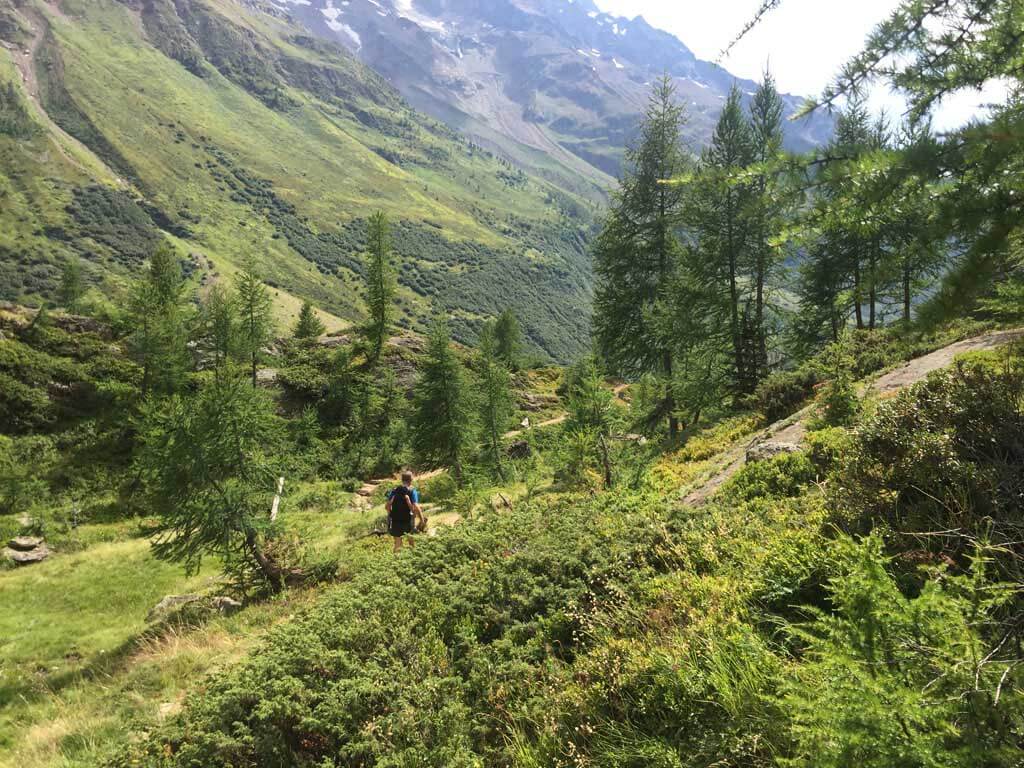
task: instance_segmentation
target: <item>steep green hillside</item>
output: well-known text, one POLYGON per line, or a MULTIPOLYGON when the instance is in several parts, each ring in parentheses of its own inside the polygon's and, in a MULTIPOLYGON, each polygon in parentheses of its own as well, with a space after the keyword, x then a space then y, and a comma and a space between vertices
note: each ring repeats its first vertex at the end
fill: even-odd
POLYGON ((339 48, 314 39, 261 5, 230 0, 159 0, 41 3, 0 1, 0 32, 6 49, 0 61, 0 266, 6 300, 46 296, 53 290, 62 261, 77 252, 87 259, 87 277, 113 293, 143 260, 151 243, 164 234, 173 236, 200 272, 229 273, 248 256, 255 255, 282 297, 305 296, 346 321, 359 321, 358 278, 366 215, 381 207, 396 223, 396 249, 401 258, 402 323, 415 328, 434 309, 450 313, 457 336, 472 339, 481 320, 510 305, 520 312, 532 345, 552 357, 567 359, 585 343, 590 283, 584 250, 590 219, 588 204, 525 174, 409 108, 386 83, 339 48))

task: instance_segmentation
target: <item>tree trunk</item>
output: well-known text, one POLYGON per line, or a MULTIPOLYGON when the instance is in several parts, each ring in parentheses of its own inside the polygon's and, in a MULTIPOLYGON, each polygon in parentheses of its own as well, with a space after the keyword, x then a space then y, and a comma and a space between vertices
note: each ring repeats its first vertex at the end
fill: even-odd
POLYGON ((903 270, 903 320, 905 324, 909 325, 911 321, 911 272, 909 263, 905 263, 903 270))
POLYGON ((876 304, 877 298, 876 279, 877 257, 877 251, 873 249, 869 262, 869 329, 874 330, 876 326, 876 304))
POLYGON ((862 291, 861 272, 860 261, 857 259, 854 266, 854 304, 857 328, 861 331, 864 327, 864 323, 862 302, 863 296, 862 291))
POLYGON ((599 442, 601 450, 604 473, 605 488, 611 488, 613 480, 612 470, 608 446, 604 434, 601 434, 599 442))
POLYGON ((491 436, 492 450, 494 455, 496 471, 501 482, 505 483, 505 477, 501 455, 501 447, 500 436, 496 424, 492 422, 491 427, 491 436))
POLYGON ((678 419, 675 413, 676 404, 672 390, 672 384, 673 366, 671 354, 667 350, 664 354, 663 365, 665 369, 667 386, 666 395, 666 408, 668 416, 668 422, 670 439, 674 440, 678 437, 679 429, 679 424, 678 419))
POLYGON ((251 370, 252 386, 254 389, 258 387, 257 364, 257 354, 254 350, 251 357, 251 370))
POLYGON ((251 555, 259 567, 261 572, 267 580, 273 592, 279 592, 283 586, 283 576, 281 568, 270 558, 263 553, 258 544, 255 532, 251 530, 246 533, 246 545, 251 555))
POLYGON ((744 359, 738 308, 739 296, 737 281, 737 270, 734 256, 730 253, 730 291, 731 313, 731 330, 733 342, 737 382, 741 386, 746 377, 746 367, 744 359))
POLYGON ((755 381, 767 375, 767 349, 766 334, 764 322, 764 286, 767 260, 763 254, 758 259, 756 282, 755 313, 755 329, 757 349, 757 359, 754 372, 755 381))

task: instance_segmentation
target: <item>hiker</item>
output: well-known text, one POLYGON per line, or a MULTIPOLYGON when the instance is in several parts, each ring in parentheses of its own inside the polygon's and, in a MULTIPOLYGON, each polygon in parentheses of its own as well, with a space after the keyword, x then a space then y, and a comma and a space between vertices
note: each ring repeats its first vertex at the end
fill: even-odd
MULTIPOLYGON (((416 531, 421 529, 423 520, 422 511, 419 505, 419 495, 417 490, 412 487, 414 478, 412 472, 404 471, 401 477, 402 484, 389 493, 386 508, 388 515, 388 533, 393 536, 394 549, 396 553, 402 548, 403 538, 414 532, 414 515, 416 531)), ((409 545, 414 547, 414 541, 409 539, 409 545)))

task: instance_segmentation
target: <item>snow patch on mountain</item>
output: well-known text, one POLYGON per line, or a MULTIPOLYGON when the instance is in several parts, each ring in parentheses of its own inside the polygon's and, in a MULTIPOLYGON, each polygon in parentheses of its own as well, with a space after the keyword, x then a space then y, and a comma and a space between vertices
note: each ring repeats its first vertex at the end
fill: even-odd
POLYGON ((425 29, 442 34, 446 34, 448 30, 444 22, 433 18, 420 12, 414 7, 413 0, 393 0, 395 12, 400 16, 413 22, 425 29))

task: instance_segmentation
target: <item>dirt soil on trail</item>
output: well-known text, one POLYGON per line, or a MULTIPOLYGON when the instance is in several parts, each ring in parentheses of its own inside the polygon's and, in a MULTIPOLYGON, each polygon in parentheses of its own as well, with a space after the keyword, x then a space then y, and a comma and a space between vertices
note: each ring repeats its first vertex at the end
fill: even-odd
MULTIPOLYGON (((1024 337, 1024 329, 996 331, 960 341, 908 362, 893 370, 880 375, 867 386, 865 395, 875 394, 886 397, 923 380, 930 374, 951 365, 957 356, 970 352, 995 349, 1024 337)), ((735 447, 722 456, 722 467, 703 484, 689 492, 682 500, 683 505, 700 506, 715 494, 719 488, 740 470, 745 465, 747 452, 751 448, 768 442, 801 445, 807 433, 807 423, 814 412, 814 406, 808 406, 797 413, 768 427, 756 435, 749 443, 735 447)))

